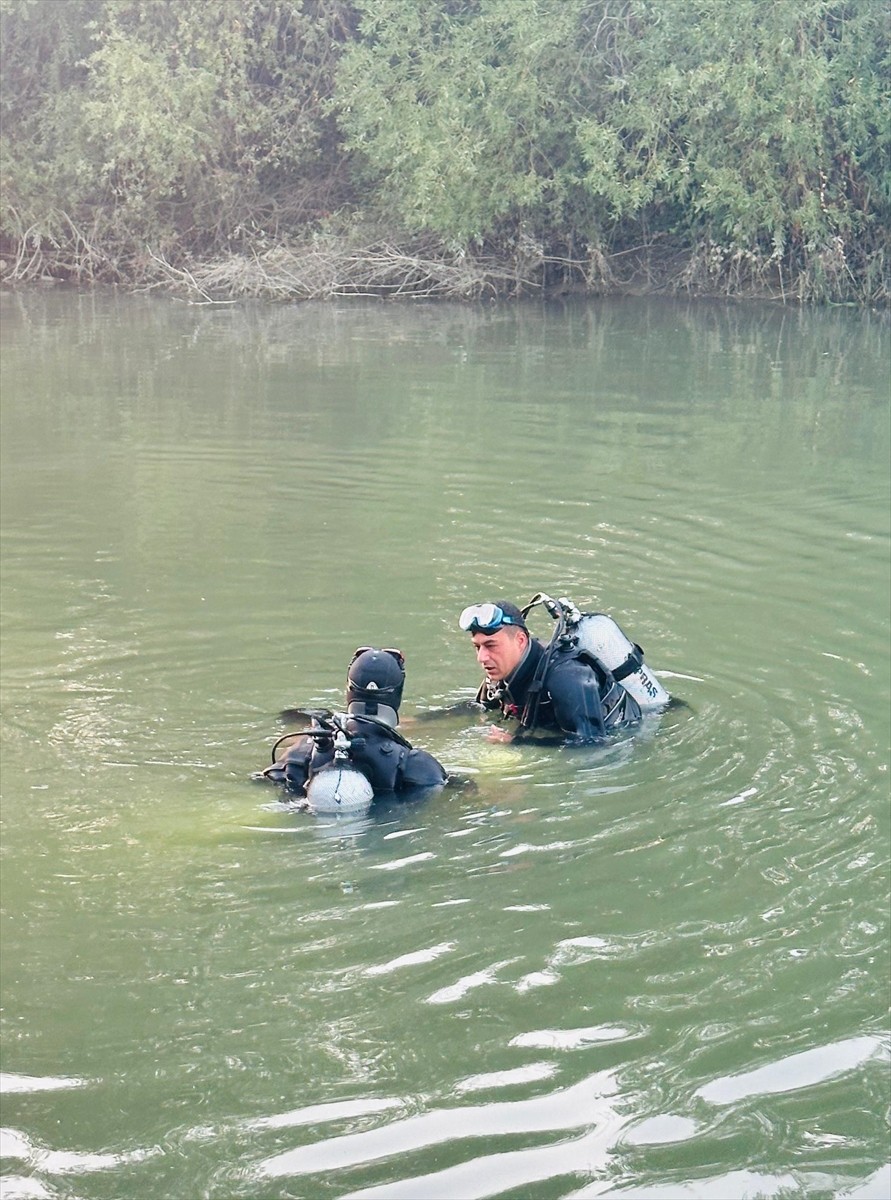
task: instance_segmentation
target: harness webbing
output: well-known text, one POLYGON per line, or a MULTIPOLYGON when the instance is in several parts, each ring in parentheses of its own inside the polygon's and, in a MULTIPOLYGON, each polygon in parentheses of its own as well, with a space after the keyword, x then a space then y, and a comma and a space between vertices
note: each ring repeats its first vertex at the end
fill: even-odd
POLYGON ((562 637, 565 629, 565 616, 561 606, 558 611, 555 628, 551 638, 537 666, 527 694, 527 699, 519 721, 518 735, 533 727, 537 718, 541 702, 541 695, 545 678, 555 646, 562 637))
POLYGON ((644 659, 644 653, 640 645, 634 644, 634 648, 623 663, 611 671, 613 678, 618 682, 625 678, 636 671, 641 669, 644 659))

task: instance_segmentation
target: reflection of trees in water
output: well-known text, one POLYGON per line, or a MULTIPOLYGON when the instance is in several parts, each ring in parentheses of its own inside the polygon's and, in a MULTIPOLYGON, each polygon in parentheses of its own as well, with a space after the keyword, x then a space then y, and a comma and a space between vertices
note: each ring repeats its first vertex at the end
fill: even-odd
POLYGON ((406 361, 415 361, 419 344, 427 351, 470 354, 490 349, 520 353, 531 365, 542 355, 584 350, 600 358, 623 357, 633 345, 635 362, 662 362, 669 348, 676 356, 683 348, 700 358, 734 351, 752 360, 740 365, 756 368, 761 360, 815 376, 838 378, 843 370, 886 359, 890 320, 884 312, 645 297, 606 298, 545 304, 525 302, 484 305, 441 302, 390 306, 359 298, 339 302, 281 306, 249 303, 233 306, 184 306, 162 299, 122 298, 101 290, 77 293, 37 290, 3 295, 4 317, 10 328, 20 322, 46 351, 69 343, 74 328, 79 344, 90 346, 92 363, 125 366, 130 347, 141 356, 154 345, 161 363, 207 343, 220 355, 258 367, 293 361, 312 362, 319 366, 368 361, 382 346, 399 364, 401 347, 406 361), (614 340, 623 334, 629 343, 614 340))

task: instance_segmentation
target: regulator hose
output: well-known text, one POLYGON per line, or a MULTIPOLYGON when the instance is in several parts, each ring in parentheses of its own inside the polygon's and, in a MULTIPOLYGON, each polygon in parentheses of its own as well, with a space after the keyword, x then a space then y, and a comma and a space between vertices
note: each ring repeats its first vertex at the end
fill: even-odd
POLYGON ((289 731, 280 737, 272 747, 271 758, 273 765, 277 760, 278 752, 283 743, 293 738, 308 736, 317 740, 332 739, 337 732, 343 732, 348 738, 347 721, 364 722, 381 730, 389 739, 410 750, 413 748, 411 743, 384 721, 374 717, 362 715, 350 715, 345 721, 333 713, 330 717, 320 718, 318 724, 306 729, 289 731))
POLYGON ((524 618, 533 607, 541 602, 556 622, 552 636, 537 667, 530 686, 528 696, 520 719, 518 735, 533 727, 537 718, 544 681, 555 647, 564 635, 566 624, 566 616, 563 604, 542 593, 537 593, 523 610, 524 618))

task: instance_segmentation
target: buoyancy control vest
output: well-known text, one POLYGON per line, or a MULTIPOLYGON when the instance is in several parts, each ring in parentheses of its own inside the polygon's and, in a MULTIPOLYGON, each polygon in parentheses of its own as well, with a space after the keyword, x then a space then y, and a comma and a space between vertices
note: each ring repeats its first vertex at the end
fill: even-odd
POLYGON ((547 646, 537 639, 530 639, 527 653, 509 677, 499 682, 484 680, 477 694, 477 702, 488 708, 499 708, 504 716, 515 718, 519 726, 514 736, 548 740, 554 733, 572 741, 587 742, 600 739, 621 727, 632 725, 640 719, 641 711, 634 699, 616 682, 608 668, 590 652, 567 641, 553 639, 547 646))

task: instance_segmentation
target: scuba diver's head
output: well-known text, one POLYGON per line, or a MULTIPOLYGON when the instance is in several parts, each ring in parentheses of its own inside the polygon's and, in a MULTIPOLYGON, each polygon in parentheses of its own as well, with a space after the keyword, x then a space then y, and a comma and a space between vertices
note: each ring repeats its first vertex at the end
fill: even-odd
POLYGON ((478 661, 490 681, 500 681, 508 678, 525 656, 529 646, 530 638, 522 611, 515 603, 505 600, 472 605, 464 609, 459 618, 459 625, 461 629, 471 634, 478 661))
POLYGON ((368 647, 360 647, 354 654, 349 666, 347 685, 347 707, 350 715, 373 717, 395 727, 398 723, 398 712, 401 702, 405 678, 404 657, 399 650, 368 647))

